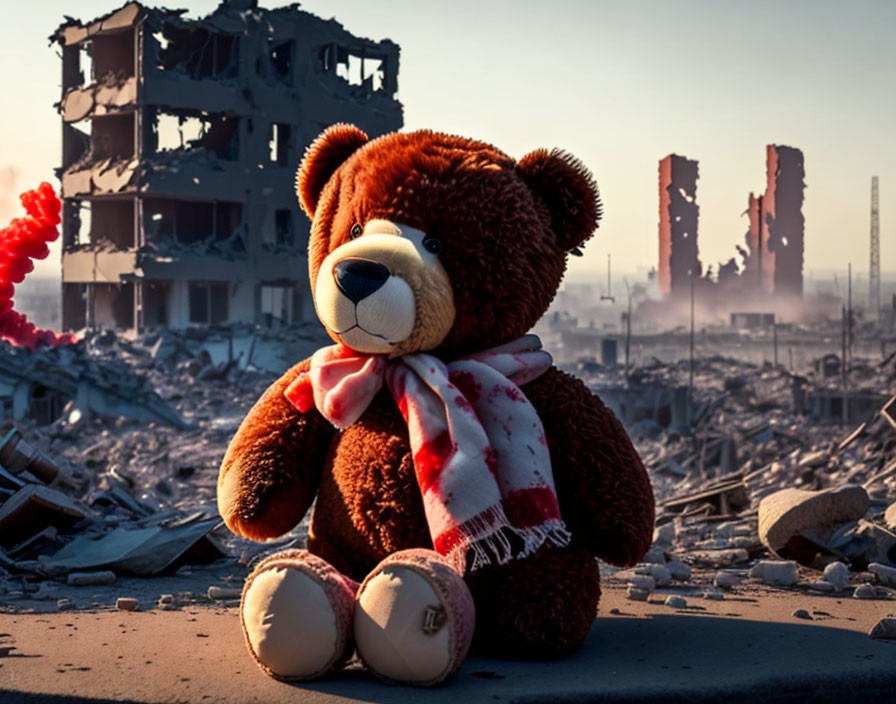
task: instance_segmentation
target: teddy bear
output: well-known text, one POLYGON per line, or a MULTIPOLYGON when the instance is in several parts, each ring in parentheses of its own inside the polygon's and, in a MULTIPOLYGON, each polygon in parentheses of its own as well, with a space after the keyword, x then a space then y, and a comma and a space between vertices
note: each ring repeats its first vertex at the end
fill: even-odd
POLYGON ((561 283, 569 253, 576 254, 598 225, 602 209, 593 177, 578 159, 561 150, 536 149, 517 161, 485 142, 428 130, 389 134, 373 139, 353 125, 337 124, 324 131, 307 150, 295 178, 298 200, 311 222, 308 262, 315 311, 334 342, 292 367, 268 388, 239 426, 223 458, 218 481, 218 506, 225 523, 238 535, 262 542, 293 530, 313 504, 306 550, 280 551, 258 563, 244 585, 240 616, 249 653, 267 674, 283 680, 313 679, 340 669, 356 651, 369 670, 383 679, 416 685, 442 683, 470 651, 507 657, 546 659, 563 657, 582 644, 596 617, 600 586, 597 558, 618 567, 635 565, 651 545, 655 503, 647 474, 621 423, 580 380, 557 369, 531 328, 546 311, 561 283))

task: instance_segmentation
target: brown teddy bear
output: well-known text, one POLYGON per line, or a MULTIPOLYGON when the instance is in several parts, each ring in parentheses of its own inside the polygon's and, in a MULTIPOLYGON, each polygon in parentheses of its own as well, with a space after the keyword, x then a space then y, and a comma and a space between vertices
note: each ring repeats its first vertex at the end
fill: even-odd
POLYGON ((622 567, 636 563, 650 546, 655 506, 647 474, 620 422, 581 381, 556 369, 535 335, 526 334, 547 309, 562 279, 567 257, 591 236, 601 215, 597 189, 590 174, 577 159, 562 151, 535 150, 518 162, 486 143, 430 131, 388 134, 372 141, 354 125, 333 125, 309 147, 296 178, 299 201, 312 222, 309 255, 310 278, 317 312, 335 343, 285 372, 252 408, 230 444, 220 471, 217 496, 221 515, 234 533, 260 541, 292 530, 315 500, 306 551, 279 552, 257 565, 244 589, 240 615, 250 653, 267 673, 282 679, 309 679, 341 667, 355 649, 375 675, 407 683, 432 685, 448 676, 465 656, 473 634, 482 652, 528 658, 559 658, 579 646, 593 624, 600 592, 597 558, 622 567))

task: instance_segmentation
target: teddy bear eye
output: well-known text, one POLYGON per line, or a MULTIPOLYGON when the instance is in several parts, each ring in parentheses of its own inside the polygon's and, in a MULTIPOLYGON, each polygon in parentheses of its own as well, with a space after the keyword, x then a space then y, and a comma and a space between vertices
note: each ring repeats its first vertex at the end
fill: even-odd
POLYGON ((351 226, 350 235, 352 239, 359 237, 363 231, 361 226, 357 222, 351 226))
POLYGON ((441 240, 435 237, 426 237, 422 243, 424 248, 429 252, 436 255, 441 254, 443 247, 441 240))

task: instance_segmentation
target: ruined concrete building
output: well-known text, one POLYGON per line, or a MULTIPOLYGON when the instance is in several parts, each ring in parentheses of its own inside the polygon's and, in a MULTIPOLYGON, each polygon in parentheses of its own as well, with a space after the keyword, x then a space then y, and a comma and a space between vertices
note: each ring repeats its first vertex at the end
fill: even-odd
POLYGON ((764 195, 756 196, 750 192, 748 209, 750 226, 747 238, 750 255, 745 262, 745 271, 752 272, 764 293, 801 299, 803 291, 804 222, 802 209, 805 176, 802 150, 782 145, 767 145, 767 185, 764 195))
POLYGON ((699 207, 696 202, 696 183, 699 175, 698 162, 672 153, 659 162, 659 256, 658 281, 660 292, 666 295, 678 296, 689 292, 692 278, 701 276, 701 267, 698 250, 697 234, 699 207))
POLYGON ((323 20, 292 5, 272 10, 257 8, 255 0, 224 0, 214 12, 198 21, 182 17, 184 12, 147 8, 135 1, 89 23, 69 19, 50 37, 61 45, 63 154, 60 173, 63 201, 63 330, 74 330, 89 326, 135 330, 235 322, 296 322, 312 317, 305 251, 308 230, 293 193, 294 173, 305 147, 326 127, 340 121, 352 121, 374 137, 402 126, 402 105, 396 100, 399 47, 389 40, 375 42, 353 36, 334 20, 323 20))
POLYGON ((660 290, 667 297, 678 298, 688 291, 693 280, 705 306, 712 308, 726 307, 733 303, 775 308, 769 297, 778 302, 800 302, 803 290, 804 219, 802 213, 804 182, 803 154, 799 149, 780 145, 767 145, 767 186, 763 195, 750 194, 747 213, 750 224, 745 240, 745 247, 739 246, 740 264, 733 258, 720 265, 714 275, 711 265, 704 273, 699 256, 697 237, 699 210, 695 200, 698 162, 673 154, 659 161, 659 182, 660 200, 658 281, 660 290))

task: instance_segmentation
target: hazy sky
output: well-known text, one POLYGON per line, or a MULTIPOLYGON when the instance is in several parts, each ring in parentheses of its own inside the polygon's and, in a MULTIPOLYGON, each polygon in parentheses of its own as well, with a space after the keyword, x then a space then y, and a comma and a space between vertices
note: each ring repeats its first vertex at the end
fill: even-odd
MULTIPOLYGON (((619 271, 655 265, 657 256, 658 160, 672 151, 699 160, 700 248, 704 265, 728 258, 743 238, 748 193, 765 189, 765 144, 780 143, 803 149, 806 169, 806 267, 812 269, 844 268, 849 260, 858 274, 867 272, 871 175, 879 175, 881 192, 882 269, 896 269, 896 4, 893 0, 834 2, 826 0, 755 0, 749 4, 707 0, 527 1, 307 0, 301 7, 326 18, 335 17, 351 32, 374 39, 389 37, 402 47, 398 94, 405 107, 405 129, 429 127, 487 140, 517 158, 538 147, 561 146, 581 158, 596 174, 605 205, 604 223, 573 270, 603 269, 609 251, 619 271)), ((42 0, 22 6, 15 21, 0 23, 0 89, 0 217, 4 223, 13 212, 9 189, 22 190, 52 177, 60 158, 61 124, 52 104, 60 99, 60 60, 46 39, 67 13, 86 20, 120 6, 119 0, 42 0)), ((168 0, 168 7, 188 7, 193 15, 211 12, 217 0, 184 3, 168 0)), ((40 272, 58 271, 58 250, 40 272)))

